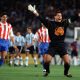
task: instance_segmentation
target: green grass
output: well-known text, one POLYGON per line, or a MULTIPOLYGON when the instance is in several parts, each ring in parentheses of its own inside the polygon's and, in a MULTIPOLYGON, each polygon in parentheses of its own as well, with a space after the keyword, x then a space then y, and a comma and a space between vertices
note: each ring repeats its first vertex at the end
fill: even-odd
POLYGON ((6 65, 5 65, 1 67, 0 68, 0 80, 80 80, 80 66, 74 67, 75 66, 71 66, 70 70, 70 74, 71 72, 73 76, 72 78, 68 78, 63 75, 63 66, 56 66, 52 65, 51 68, 51 72, 48 77, 43 77, 43 74, 41 65, 37 65, 39 66, 35 68, 34 65, 30 65, 27 67, 13 67, 15 66, 10 67, 6 65))

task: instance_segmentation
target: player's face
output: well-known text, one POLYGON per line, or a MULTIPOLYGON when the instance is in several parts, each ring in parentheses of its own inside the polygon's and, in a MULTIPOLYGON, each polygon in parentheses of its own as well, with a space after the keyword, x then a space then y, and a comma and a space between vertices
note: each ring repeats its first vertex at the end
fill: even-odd
POLYGON ((20 34, 20 32, 17 32, 17 36, 21 35, 20 34))
POLYGON ((31 29, 27 29, 27 32, 30 33, 32 32, 31 29))
POLYGON ((6 22, 7 20, 7 15, 3 15, 1 18, 2 23, 3 22, 6 22))
POLYGON ((43 23, 41 24, 43 28, 46 28, 43 23))
POLYGON ((54 17, 55 21, 57 22, 61 22, 62 20, 62 14, 61 13, 57 13, 54 17))

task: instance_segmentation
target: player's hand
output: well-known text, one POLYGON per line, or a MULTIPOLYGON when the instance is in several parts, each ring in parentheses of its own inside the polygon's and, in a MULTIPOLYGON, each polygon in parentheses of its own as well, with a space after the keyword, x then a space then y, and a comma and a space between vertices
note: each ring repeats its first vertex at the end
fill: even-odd
POLYGON ((39 16, 39 14, 35 8, 35 4, 33 7, 30 3, 28 6, 28 10, 32 12, 37 16, 39 16))
POLYGON ((32 6, 30 3, 28 6, 28 10, 32 12, 36 11, 35 6, 32 6))

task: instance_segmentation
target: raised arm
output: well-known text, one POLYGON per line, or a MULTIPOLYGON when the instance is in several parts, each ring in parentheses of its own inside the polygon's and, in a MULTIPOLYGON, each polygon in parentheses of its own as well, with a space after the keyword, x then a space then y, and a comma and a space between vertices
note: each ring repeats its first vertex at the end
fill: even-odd
POLYGON ((50 20, 47 19, 39 14, 35 7, 35 4, 33 7, 30 3, 30 5, 28 5, 28 10, 32 12, 33 14, 37 16, 40 21, 48 28, 51 24, 50 20))

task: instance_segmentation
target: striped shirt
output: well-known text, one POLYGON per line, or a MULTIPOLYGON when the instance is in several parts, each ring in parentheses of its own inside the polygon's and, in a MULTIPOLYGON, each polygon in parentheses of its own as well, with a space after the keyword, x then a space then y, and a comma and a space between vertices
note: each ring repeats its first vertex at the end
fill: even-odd
POLYGON ((50 42, 49 34, 48 33, 48 29, 44 27, 42 27, 39 29, 38 30, 35 35, 34 38, 35 40, 36 38, 38 42, 50 42))
POLYGON ((25 38, 26 43, 28 44, 32 44, 32 42, 34 38, 34 34, 32 33, 28 34, 27 34, 25 38))
POLYGON ((15 36, 15 45, 18 46, 23 46, 25 42, 25 40, 23 36, 19 35, 20 36, 15 36))
POLYGON ((7 23, 8 22, 4 23, 0 22, 0 39, 3 39, 8 40, 12 35, 13 37, 13 32, 11 24, 7 23))

